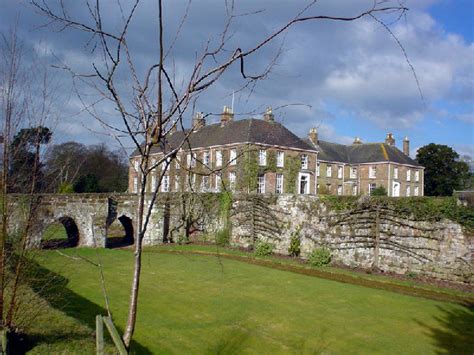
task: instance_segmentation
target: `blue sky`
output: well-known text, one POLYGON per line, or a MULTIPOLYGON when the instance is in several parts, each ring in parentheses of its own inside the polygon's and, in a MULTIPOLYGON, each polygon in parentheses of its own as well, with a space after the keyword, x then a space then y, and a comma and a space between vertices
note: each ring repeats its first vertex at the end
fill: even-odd
MULTIPOLYGON (((413 156, 419 147, 432 142, 453 146, 459 153, 474 156, 474 32, 474 0, 408 0, 403 3, 410 9, 405 17, 392 23, 393 16, 383 17, 406 51, 418 79, 423 99, 420 95, 416 81, 402 52, 390 34, 369 17, 352 23, 316 22, 296 26, 249 61, 247 65, 250 71, 259 72, 281 48, 281 53, 267 78, 251 90, 238 91, 235 97, 235 110, 239 117, 258 116, 268 106, 273 106, 276 118, 300 136, 305 136, 311 127, 318 127, 322 139, 349 144, 356 136, 367 142, 382 141, 388 132, 393 132, 400 147, 404 136, 410 137, 413 156)), ((88 38, 76 31, 54 32, 51 27, 37 28, 46 22, 45 18, 34 12, 28 1, 3 0, 0 29, 4 33, 18 20, 19 34, 24 41, 26 58, 30 65, 45 64, 60 89, 54 96, 51 115, 55 129, 55 141, 77 140, 86 143, 106 142, 113 147, 118 145, 99 122, 84 111, 84 107, 71 88, 71 76, 63 70, 51 69, 51 65, 66 65, 79 72, 90 72, 92 63, 97 57, 86 44, 88 38)), ((193 59, 207 40, 216 41, 216 35, 222 28, 225 9, 222 0, 201 0, 192 3, 186 21, 166 63, 178 81, 185 79, 193 65, 193 59)), ((248 48, 284 23, 308 2, 303 1, 241 0, 236 3, 236 13, 263 11, 237 18, 231 29, 232 35, 228 48, 248 48)), ((156 60, 156 0, 143 0, 132 23, 129 40, 140 73, 156 60)), ((196 110, 218 114, 224 105, 230 105, 233 90, 238 90, 242 84, 238 67, 227 73, 196 102, 196 110)), ((319 0, 309 14, 347 15, 356 13, 373 2, 368 0, 319 0)), ((164 2, 166 19, 170 34, 178 28, 187 1, 164 2)), ((105 20, 112 30, 118 26, 116 1, 104 1, 105 20)), ((101 105, 95 112, 106 122, 113 121, 116 114, 111 106, 101 105)), ((68 2, 74 15, 82 19, 88 18, 82 2, 68 2)), ((89 89, 76 82, 76 87, 91 103, 95 98, 89 89)), ((130 79, 124 74, 119 85, 126 91, 130 86, 130 79)), ((118 137, 122 144, 130 150, 131 141, 118 137)), ((167 35, 166 44, 172 43, 174 36, 167 35)), ((217 120, 216 116, 210 116, 210 122, 217 120)))

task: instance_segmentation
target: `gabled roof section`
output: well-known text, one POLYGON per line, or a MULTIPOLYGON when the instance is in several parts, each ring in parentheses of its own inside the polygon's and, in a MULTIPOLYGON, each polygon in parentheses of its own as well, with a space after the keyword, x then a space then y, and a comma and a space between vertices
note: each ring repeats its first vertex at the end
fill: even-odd
POLYGON ((402 164, 417 166, 421 166, 419 163, 403 153, 397 147, 389 145, 385 143, 370 143, 345 145, 323 141, 319 140, 317 145, 314 145, 309 138, 305 138, 305 142, 312 145, 319 151, 318 160, 355 164, 382 162, 392 162, 402 164))
MULTIPOLYGON (((213 124, 202 127, 197 131, 190 134, 188 141, 183 145, 183 149, 192 149, 243 143, 263 144, 290 148, 317 152, 314 147, 308 144, 294 134, 281 124, 277 122, 270 122, 259 119, 244 119, 242 120, 233 120, 222 126, 220 123, 213 124)), ((156 153, 171 150, 179 147, 186 135, 190 131, 178 131, 166 137, 166 141, 156 145, 152 148, 152 153, 156 153)), ((131 156, 135 156, 139 155, 136 149, 131 156)))

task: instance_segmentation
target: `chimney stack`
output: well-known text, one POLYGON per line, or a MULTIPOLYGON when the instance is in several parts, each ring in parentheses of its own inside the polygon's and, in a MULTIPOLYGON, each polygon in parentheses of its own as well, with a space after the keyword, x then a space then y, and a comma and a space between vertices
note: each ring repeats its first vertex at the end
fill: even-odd
POLYGON ((309 132, 309 138, 312 143, 316 145, 318 145, 319 140, 318 139, 318 133, 316 128, 311 128, 309 132))
POLYGON ((271 107, 267 107, 267 108, 264 115, 263 116, 265 121, 268 122, 274 122, 274 114, 272 113, 272 109, 271 107))
POLYGON ((408 156, 410 155, 409 140, 407 136, 406 136, 403 141, 403 153, 408 156))
POLYGON ((234 116, 234 113, 233 113, 231 108, 227 106, 224 106, 223 112, 221 114, 221 127, 225 125, 227 123, 233 120, 234 116))
POLYGON ((203 116, 202 112, 196 112, 192 122, 193 131, 198 131, 198 130, 206 125, 206 122, 203 116))
POLYGON ((355 137, 353 144, 362 144, 362 142, 360 138, 359 137, 355 137))
POLYGON ((386 139, 385 138, 385 143, 391 146, 395 146, 395 140, 392 133, 388 133, 386 139))

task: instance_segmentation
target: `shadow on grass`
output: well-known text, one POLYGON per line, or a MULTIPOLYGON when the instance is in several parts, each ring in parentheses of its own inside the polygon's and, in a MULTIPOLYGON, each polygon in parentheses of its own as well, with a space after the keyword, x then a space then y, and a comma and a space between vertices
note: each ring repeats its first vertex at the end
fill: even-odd
POLYGON ((438 306, 443 315, 436 317, 439 326, 433 327, 420 322, 417 323, 427 328, 429 334, 433 339, 440 354, 473 354, 474 350, 474 304, 470 303, 465 303, 461 309, 448 309, 438 306))
MULTIPOLYGON (((95 335, 96 319, 96 315, 107 315, 106 310, 102 307, 68 289, 69 280, 66 278, 45 268, 39 264, 30 260, 28 266, 29 278, 29 284, 32 290, 38 295, 44 299, 53 307, 64 313, 68 316, 74 318, 84 325, 91 329, 88 335, 87 332, 71 335, 70 330, 66 329, 61 333, 47 334, 46 332, 41 334, 28 334, 28 350, 36 345, 43 344, 53 344, 56 342, 63 342, 68 339, 71 340, 78 340, 90 337, 94 339, 95 335)), ((147 348, 136 342, 132 341, 131 349, 131 353, 144 354, 151 354, 151 351, 147 348)), ((108 338, 108 332, 104 328, 104 333, 108 338)))

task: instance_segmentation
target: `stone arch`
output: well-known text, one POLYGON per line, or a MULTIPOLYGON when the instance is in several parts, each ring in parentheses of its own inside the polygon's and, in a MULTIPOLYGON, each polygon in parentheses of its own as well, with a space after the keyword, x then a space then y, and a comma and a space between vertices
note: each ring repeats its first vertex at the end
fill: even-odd
POLYGON ((77 247, 80 243, 80 234, 78 226, 76 222, 73 217, 67 216, 62 216, 58 218, 50 220, 49 223, 45 222, 43 224, 42 232, 40 236, 41 241, 40 242, 41 247, 46 249, 57 248, 66 248, 77 247), (62 224, 66 232, 67 238, 66 240, 62 239, 58 239, 44 240, 44 235, 48 227, 54 224, 56 222, 62 224))
POLYGON ((106 247, 109 248, 121 247, 135 244, 134 243, 134 231, 133 222, 132 218, 124 214, 119 217, 109 222, 107 228, 107 234, 106 247), (119 221, 123 229, 123 236, 118 236, 111 237, 112 232, 110 229, 115 220, 119 221))

